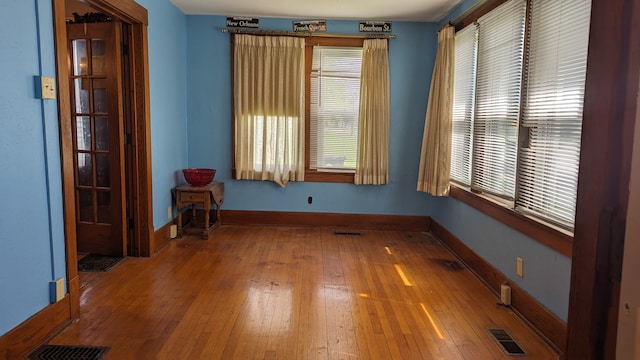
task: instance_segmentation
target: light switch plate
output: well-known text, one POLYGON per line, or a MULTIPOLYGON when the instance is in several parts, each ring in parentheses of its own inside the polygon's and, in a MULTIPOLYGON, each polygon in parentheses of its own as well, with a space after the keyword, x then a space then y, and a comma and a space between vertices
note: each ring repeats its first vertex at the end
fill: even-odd
POLYGON ((56 99, 55 81, 53 77, 43 76, 40 77, 41 91, 41 98, 44 99, 56 99))

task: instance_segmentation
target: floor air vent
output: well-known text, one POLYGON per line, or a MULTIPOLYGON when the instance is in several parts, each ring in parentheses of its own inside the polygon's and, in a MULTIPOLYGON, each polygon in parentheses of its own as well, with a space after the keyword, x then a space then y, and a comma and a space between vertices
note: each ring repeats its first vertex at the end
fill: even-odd
POLYGON ((525 355, 525 352, 513 339, 504 329, 488 329, 489 332, 493 337, 501 346, 505 352, 509 355, 525 355))
POLYGON ((104 355, 109 351, 109 347, 74 346, 62 345, 43 345, 38 348, 28 356, 28 359, 33 360, 97 360, 104 359, 104 355))

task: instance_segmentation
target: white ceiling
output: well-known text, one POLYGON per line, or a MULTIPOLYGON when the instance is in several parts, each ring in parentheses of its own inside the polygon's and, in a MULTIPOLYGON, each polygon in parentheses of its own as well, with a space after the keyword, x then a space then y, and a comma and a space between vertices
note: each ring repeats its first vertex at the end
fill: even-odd
POLYGON ((457 5, 463 0, 269 0, 170 0, 186 14, 264 17, 273 17, 299 19, 340 19, 363 20, 383 20, 406 21, 435 22, 440 20, 457 5))

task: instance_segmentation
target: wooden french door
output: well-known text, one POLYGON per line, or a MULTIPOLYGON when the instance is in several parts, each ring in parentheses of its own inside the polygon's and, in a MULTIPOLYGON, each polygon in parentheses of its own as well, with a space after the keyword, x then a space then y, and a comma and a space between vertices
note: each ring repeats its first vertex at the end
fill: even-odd
POLYGON ((71 119, 72 124, 75 183, 77 234, 77 247, 79 252, 105 255, 122 256, 126 255, 126 228, 123 123, 122 96, 121 33, 120 23, 116 22, 73 24, 67 25, 68 48, 70 71, 71 119))

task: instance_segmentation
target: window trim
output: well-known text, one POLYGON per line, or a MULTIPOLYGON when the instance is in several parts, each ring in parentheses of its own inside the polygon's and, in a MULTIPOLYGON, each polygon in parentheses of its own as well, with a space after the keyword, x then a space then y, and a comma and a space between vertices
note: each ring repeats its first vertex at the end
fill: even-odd
POLYGON ((566 231, 551 224, 516 211, 495 200, 485 195, 473 192, 469 189, 451 182, 450 193, 450 197, 460 201, 506 225, 548 247, 570 258, 572 257, 573 245, 573 235, 566 231))
MULTIPOLYGON (((310 135, 311 103, 310 96, 305 96, 305 175, 304 182, 322 182, 345 183, 354 184, 354 172, 325 172, 310 168, 310 135)), ((305 39, 305 94, 311 94, 311 82, 310 76, 312 68, 313 56, 313 46, 362 47, 364 43, 365 38, 325 37, 309 37, 305 39)))
MULTIPOLYGON (((354 184, 355 172, 324 172, 310 169, 310 153, 309 149, 310 141, 310 96, 305 96, 305 167, 304 182, 322 182, 345 183, 354 184)), ((365 37, 336 37, 324 36, 322 37, 305 37, 305 94, 310 94, 311 87, 310 76, 312 65, 314 46, 333 46, 356 47, 363 47, 365 37)), ((231 102, 232 120, 234 117, 234 85, 233 81, 234 65, 233 57, 234 51, 234 45, 233 36, 230 37, 231 61, 231 102)), ((231 143, 232 165, 232 179, 237 179, 236 175, 235 156, 235 126, 232 125, 231 143)))
POLYGON ((473 6, 463 13, 458 17, 454 19, 449 22, 454 27, 456 32, 457 32, 478 20, 481 17, 509 0, 487 0, 478 6, 473 6))

